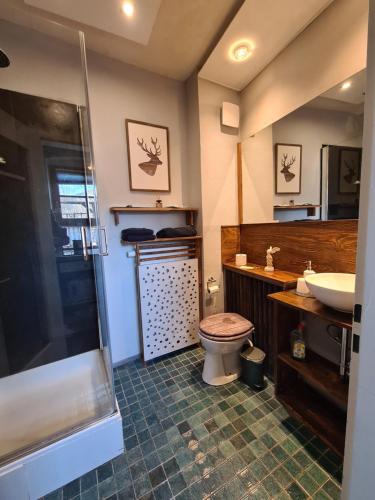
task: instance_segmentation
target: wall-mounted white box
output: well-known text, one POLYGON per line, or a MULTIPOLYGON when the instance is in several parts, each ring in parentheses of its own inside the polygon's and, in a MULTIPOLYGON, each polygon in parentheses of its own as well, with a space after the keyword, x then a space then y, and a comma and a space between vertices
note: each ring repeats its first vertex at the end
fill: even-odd
POLYGON ((222 110, 221 115, 222 125, 227 126, 234 128, 239 128, 240 112, 239 105, 228 102, 222 102, 222 110))

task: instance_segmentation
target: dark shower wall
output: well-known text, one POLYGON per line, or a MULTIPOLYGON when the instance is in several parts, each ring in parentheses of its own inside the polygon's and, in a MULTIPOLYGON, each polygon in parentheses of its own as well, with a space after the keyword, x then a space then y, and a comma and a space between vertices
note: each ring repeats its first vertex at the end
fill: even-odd
POLYGON ((0 112, 3 133, 0 137, 0 155, 6 163, 0 163, 0 218, 3 235, 0 253, 0 345, 7 354, 1 357, 0 375, 4 376, 93 349, 99 346, 96 297, 92 261, 83 261, 80 227, 87 228, 89 223, 87 209, 89 198, 86 186, 77 106, 52 100, 6 90, 0 90, 0 112), (78 196, 66 196, 66 192, 71 193, 78 196))

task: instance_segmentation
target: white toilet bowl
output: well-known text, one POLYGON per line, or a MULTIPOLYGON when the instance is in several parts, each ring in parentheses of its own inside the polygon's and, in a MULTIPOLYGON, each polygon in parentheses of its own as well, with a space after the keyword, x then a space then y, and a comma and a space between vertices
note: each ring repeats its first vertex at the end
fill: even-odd
POLYGON ((240 376, 241 369, 240 360, 240 354, 242 346, 247 340, 253 329, 253 325, 238 314, 226 313, 222 313, 205 318, 200 324, 199 336, 202 346, 206 350, 202 378, 207 384, 218 386, 234 381, 240 376))

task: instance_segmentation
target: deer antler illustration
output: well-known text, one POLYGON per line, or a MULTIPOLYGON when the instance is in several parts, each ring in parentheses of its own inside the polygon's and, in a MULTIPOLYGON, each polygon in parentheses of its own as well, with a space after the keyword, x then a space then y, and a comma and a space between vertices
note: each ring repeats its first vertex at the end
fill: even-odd
POLYGON ((288 160, 288 154, 284 153, 281 161, 281 165, 283 168, 279 171, 284 174, 285 180, 286 182, 290 182, 295 176, 295 174, 291 172, 290 173, 290 169, 295 162, 296 161, 296 157, 295 156, 291 157, 292 158, 288 160))
POLYGON ((162 165, 162 161, 158 158, 161 154, 161 147, 157 143, 157 138, 155 139, 151 138, 151 142, 154 149, 153 152, 150 147, 149 149, 143 138, 140 141, 137 137, 137 143, 144 152, 146 153, 149 158, 150 159, 146 162, 139 163, 139 167, 147 174, 152 176, 155 175, 156 171, 158 165, 162 165))
POLYGON ((349 184, 354 184, 357 176, 356 173, 356 165, 354 161, 351 162, 351 165, 349 162, 345 161, 344 162, 348 170, 348 173, 345 175, 344 176, 345 181, 349 184))
POLYGON ((149 157, 150 159, 155 160, 153 161, 158 160, 158 158, 161 154, 161 148, 157 143, 157 139, 154 140, 151 136, 151 142, 154 147, 154 152, 151 151, 151 147, 150 150, 147 145, 142 138, 141 142, 137 137, 137 143, 141 148, 149 157))

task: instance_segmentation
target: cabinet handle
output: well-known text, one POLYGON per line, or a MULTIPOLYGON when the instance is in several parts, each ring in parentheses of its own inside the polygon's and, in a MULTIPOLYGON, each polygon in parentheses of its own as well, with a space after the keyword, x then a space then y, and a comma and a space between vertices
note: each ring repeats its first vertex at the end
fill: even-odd
MULTIPOLYGON (((107 229, 103 226, 99 228, 102 232, 104 236, 104 251, 100 250, 100 255, 103 256, 107 256, 109 255, 108 248, 107 235, 106 230, 107 229)), ((102 241, 101 239, 100 242, 102 241)))
POLYGON ((84 261, 88 261, 89 259, 88 251, 87 247, 86 228, 83 226, 82 225, 80 229, 81 233, 81 238, 82 242, 83 254, 84 261))

